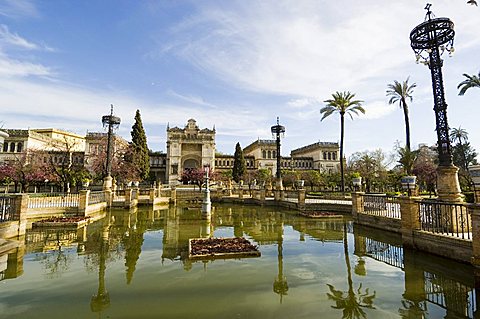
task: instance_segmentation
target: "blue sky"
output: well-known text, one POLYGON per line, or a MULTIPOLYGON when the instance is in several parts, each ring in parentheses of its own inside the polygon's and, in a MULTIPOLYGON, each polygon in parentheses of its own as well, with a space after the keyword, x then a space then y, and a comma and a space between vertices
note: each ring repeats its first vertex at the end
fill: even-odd
MULTIPOLYGON (((385 95, 386 85, 394 80, 404 81, 408 76, 417 86, 410 108, 412 146, 421 143, 435 144, 436 139, 430 73, 427 67, 417 64, 409 43, 409 33, 425 16, 424 3, 416 0, 386 1, 373 0, 355 1, 300 0, 292 1, 196 1, 56 0, 52 1, 0 0, 0 124, 5 128, 37 128, 54 127, 80 133, 102 130, 101 116, 109 113, 109 104, 115 104, 115 113, 123 119, 118 133, 129 139, 135 111, 140 109, 151 150, 165 150, 166 125, 183 127, 189 118, 195 118, 201 128, 215 126, 217 131, 217 150, 231 155, 238 141, 243 147, 258 139, 271 138, 270 129, 278 117, 287 130, 282 145, 282 155, 288 155, 291 149, 319 141, 339 141, 339 119, 333 116, 321 122, 319 110, 334 91, 352 91, 365 103, 366 115, 346 122, 345 152, 348 156, 354 152, 379 148, 391 151, 396 141, 405 142, 403 112, 396 106, 389 106, 385 95)), ((480 70, 480 8, 467 5, 464 0, 437 0, 432 2, 435 16, 448 16, 456 23, 455 54, 452 58, 445 56, 444 77, 450 127, 461 127, 467 130, 473 147, 480 151, 480 132, 478 128, 480 89, 470 89, 463 98, 458 96, 457 84, 463 80, 462 73, 477 74, 480 70)))

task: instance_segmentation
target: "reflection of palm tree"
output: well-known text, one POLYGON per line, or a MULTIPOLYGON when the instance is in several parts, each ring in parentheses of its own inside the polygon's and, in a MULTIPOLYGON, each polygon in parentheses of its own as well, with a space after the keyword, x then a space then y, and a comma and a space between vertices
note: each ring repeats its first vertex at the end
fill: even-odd
POLYGON ((368 288, 366 288, 364 293, 362 293, 362 284, 359 285, 358 289, 354 291, 352 278, 351 275, 351 269, 348 250, 347 229, 346 221, 344 224, 344 251, 347 270, 348 291, 344 292, 336 289, 333 285, 327 284, 330 291, 327 295, 329 299, 335 301, 336 305, 331 307, 335 309, 343 309, 343 314, 342 318, 366 318, 366 314, 362 308, 374 309, 373 305, 373 301, 376 296, 376 293, 370 294, 368 288))
POLYGON ((282 303, 283 295, 287 295, 288 289, 288 284, 286 278, 283 274, 283 224, 282 224, 279 230, 278 237, 278 245, 277 243, 278 251, 277 257, 278 259, 278 274, 273 286, 273 291, 278 294, 280 295, 280 303, 282 303))

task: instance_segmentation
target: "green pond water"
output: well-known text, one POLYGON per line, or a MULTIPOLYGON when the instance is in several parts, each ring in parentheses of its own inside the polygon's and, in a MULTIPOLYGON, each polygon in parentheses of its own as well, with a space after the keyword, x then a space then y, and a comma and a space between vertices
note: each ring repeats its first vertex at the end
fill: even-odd
POLYGON ((276 318, 474 318, 477 307, 474 272, 471 266, 401 248, 400 236, 355 225, 348 219, 309 219, 297 216, 295 212, 266 207, 244 206, 215 206, 211 223, 201 219, 200 209, 173 207, 161 210, 141 209, 137 211, 113 210, 103 219, 80 229, 33 229, 28 232, 21 247, 0 258, 0 318, 276 318), (261 257, 239 259, 192 261, 188 259, 188 239, 210 236, 217 237, 243 236, 259 247, 261 257))

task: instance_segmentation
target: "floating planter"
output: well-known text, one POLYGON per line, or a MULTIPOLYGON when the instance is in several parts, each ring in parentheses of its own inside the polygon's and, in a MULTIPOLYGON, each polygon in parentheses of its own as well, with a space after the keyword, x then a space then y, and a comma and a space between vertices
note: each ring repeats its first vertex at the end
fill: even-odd
POLYGON ((304 211, 306 212, 302 212, 298 213, 302 216, 303 216, 311 218, 343 218, 343 215, 335 213, 326 212, 316 211, 304 211))
POLYGON ((90 217, 85 217, 81 216, 83 217, 54 217, 32 223, 32 227, 67 227, 80 228, 88 224, 90 220, 90 217))
POLYGON ((189 239, 189 258, 194 260, 205 259, 221 259, 236 258, 259 257, 262 255, 258 250, 258 246, 255 246, 246 239, 241 237, 237 237, 235 238, 223 238, 189 239))

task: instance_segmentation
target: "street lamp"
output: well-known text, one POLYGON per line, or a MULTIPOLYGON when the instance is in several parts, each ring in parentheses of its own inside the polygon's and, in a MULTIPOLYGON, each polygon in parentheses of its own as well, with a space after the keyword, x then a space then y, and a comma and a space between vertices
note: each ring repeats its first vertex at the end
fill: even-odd
POLYGON ((279 119, 277 116, 277 124, 271 127, 271 132, 273 137, 276 137, 276 154, 277 164, 276 173, 276 177, 279 181, 281 178, 281 168, 280 163, 281 165, 280 146, 280 139, 282 135, 282 138, 285 132, 285 127, 279 124, 279 119))
POLYGON ((454 51, 453 43, 455 33, 454 28, 454 24, 449 18, 434 18, 431 8, 431 4, 427 4, 425 8, 427 11, 424 22, 415 27, 410 34, 411 46, 416 55, 417 63, 421 63, 429 67, 431 73, 434 103, 434 109, 436 120, 437 145, 439 161, 437 186, 440 199, 453 200, 459 199, 460 191, 457 173, 459 169, 453 166, 449 135, 449 129, 447 119, 447 105, 445 101, 445 96, 443 82, 442 69, 443 61, 441 57, 447 51, 451 57, 454 51))
POLYGON ((104 128, 108 126, 107 145, 107 152, 106 165, 104 175, 105 175, 103 189, 111 189, 112 185, 111 169, 112 165, 112 157, 113 135, 114 135, 113 130, 119 127, 121 121, 119 117, 113 115, 113 104, 111 104, 111 111, 110 115, 102 116, 102 121, 104 128))

